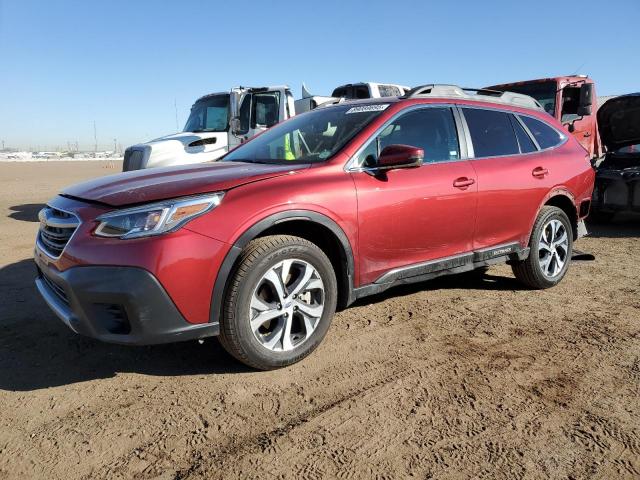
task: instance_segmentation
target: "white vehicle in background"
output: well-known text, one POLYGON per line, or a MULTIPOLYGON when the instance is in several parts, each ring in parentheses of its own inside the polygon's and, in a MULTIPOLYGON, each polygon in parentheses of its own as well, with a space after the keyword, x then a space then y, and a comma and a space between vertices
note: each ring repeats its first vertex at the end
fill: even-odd
POLYGON ((239 144, 279 122, 287 119, 295 114, 293 96, 287 85, 256 88, 237 87, 228 92, 214 93, 201 97, 195 102, 182 132, 164 136, 148 142, 134 145, 126 149, 124 156, 123 171, 128 171, 148 168, 189 164, 216 160, 239 144))
POLYGON ((346 84, 335 88, 330 96, 320 96, 312 95, 308 90, 305 84, 302 85, 302 98, 295 101, 295 107, 296 113, 302 113, 313 109, 323 105, 329 105, 352 99, 383 98, 382 97, 402 96, 410 90, 410 87, 394 84, 387 84, 372 82, 362 82, 358 83, 346 84))
POLYGON ((330 97, 316 96, 309 93, 304 83, 302 89, 302 98, 294 102, 292 93, 287 85, 256 88, 237 87, 228 92, 209 94, 198 99, 194 104, 183 131, 129 147, 124 154, 123 171, 215 161, 236 146, 268 128, 297 114, 311 110, 319 106, 337 103, 347 99, 374 98, 404 95, 410 88, 399 85, 368 82, 343 85, 337 87, 330 97))
POLYGON ((363 82, 359 83, 348 84, 337 87, 332 93, 332 97, 336 97, 348 99, 356 99, 377 98, 398 96, 402 96, 410 90, 410 87, 394 84, 386 84, 371 82, 363 82))

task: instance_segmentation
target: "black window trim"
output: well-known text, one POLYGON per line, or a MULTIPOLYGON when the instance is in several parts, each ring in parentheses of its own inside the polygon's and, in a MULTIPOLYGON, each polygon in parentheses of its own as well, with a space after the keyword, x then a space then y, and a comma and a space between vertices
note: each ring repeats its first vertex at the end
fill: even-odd
POLYGON ((558 148, 563 145, 568 141, 568 136, 563 132, 559 130, 554 126, 535 116, 512 110, 497 107, 481 105, 461 104, 456 105, 462 120, 465 132, 465 137, 467 144, 469 159, 476 160, 510 157, 524 155, 532 155, 558 148), (486 156, 476 157, 473 148, 473 143, 471 139, 470 131, 462 110, 465 108, 476 109, 493 110, 514 115, 525 129, 526 133, 531 137, 538 150, 533 152, 504 155, 486 156), (543 123, 557 132, 561 139, 560 143, 542 150, 537 141, 520 117, 521 116, 528 117, 543 123))
POLYGON ((366 167, 355 165, 358 157, 369 146, 372 141, 392 123, 403 115, 419 110, 429 108, 450 108, 454 121, 458 138, 460 158, 435 162, 428 162, 423 164, 422 167, 455 162, 464 161, 471 159, 468 152, 467 140, 460 113, 456 104, 444 103, 427 103, 423 104, 414 104, 400 110, 394 114, 389 118, 368 137, 345 164, 344 170, 349 173, 360 172, 367 171, 366 167))
POLYGON ((534 153, 540 150, 540 147, 537 142, 535 138, 534 138, 529 130, 525 128, 525 126, 521 120, 517 116, 514 112, 510 116, 510 120, 512 124, 518 145, 520 154, 530 153, 534 153), (520 139, 516 130, 514 123, 516 123, 522 127, 524 133, 530 140, 535 148, 534 152, 523 152, 522 149, 523 148, 520 143, 520 139))

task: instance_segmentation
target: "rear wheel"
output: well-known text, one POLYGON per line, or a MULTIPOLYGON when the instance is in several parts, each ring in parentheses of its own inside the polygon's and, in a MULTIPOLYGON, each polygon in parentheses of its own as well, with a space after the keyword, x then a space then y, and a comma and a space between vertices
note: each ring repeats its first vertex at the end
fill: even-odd
POLYGON ((564 211, 557 207, 551 206, 545 206, 541 210, 535 222, 530 241, 530 252, 528 258, 512 265, 512 269, 517 279, 529 287, 539 289, 549 288, 560 282, 565 275, 571 261, 573 238, 573 232, 570 221, 564 211))
POLYGON ((311 353, 321 342, 329 327, 336 308, 337 285, 334 271, 328 258, 316 245, 302 238, 283 235, 274 235, 253 240, 245 249, 229 286, 221 326, 220 341, 227 351, 240 361, 252 367, 265 370, 281 367, 297 362, 311 353))

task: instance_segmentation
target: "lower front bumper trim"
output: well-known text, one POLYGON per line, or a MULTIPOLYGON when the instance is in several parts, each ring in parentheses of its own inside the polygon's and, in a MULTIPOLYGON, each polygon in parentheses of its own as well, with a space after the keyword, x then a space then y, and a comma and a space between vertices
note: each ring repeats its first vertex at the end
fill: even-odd
POLYGON ((219 323, 192 324, 186 321, 158 280, 148 271, 133 267, 79 266, 60 272, 40 262, 35 256, 39 275, 35 283, 44 300, 57 316, 74 332, 110 343, 133 345, 147 345, 199 339, 219 334, 219 323))

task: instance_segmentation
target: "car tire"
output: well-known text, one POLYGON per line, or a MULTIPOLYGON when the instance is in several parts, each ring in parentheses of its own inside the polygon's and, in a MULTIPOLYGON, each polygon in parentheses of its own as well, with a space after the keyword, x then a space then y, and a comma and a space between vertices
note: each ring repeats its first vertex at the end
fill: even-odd
POLYGON ((306 239, 287 235, 274 235, 258 238, 249 243, 242 253, 227 288, 219 338, 223 346, 230 354, 243 363, 256 369, 267 370, 288 366, 301 360, 314 351, 326 335, 335 312, 337 300, 337 282, 331 262, 320 248, 306 239))
POLYGON ((558 207, 550 206, 544 206, 540 211, 534 225, 529 243, 530 251, 526 260, 512 264, 512 269, 515 276, 520 282, 531 288, 542 289, 553 287, 560 282, 567 272, 571 260, 573 241, 573 229, 570 221, 565 212, 558 207))

